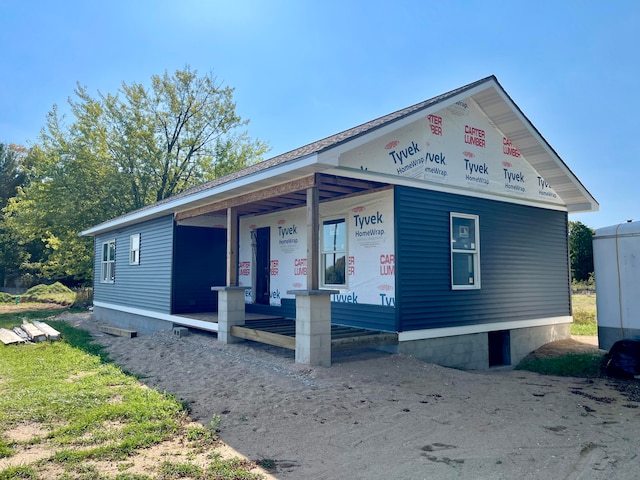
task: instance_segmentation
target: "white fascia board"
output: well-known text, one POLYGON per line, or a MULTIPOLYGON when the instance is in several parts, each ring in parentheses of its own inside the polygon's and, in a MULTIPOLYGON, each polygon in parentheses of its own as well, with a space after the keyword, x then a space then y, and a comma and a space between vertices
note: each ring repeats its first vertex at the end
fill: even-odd
POLYGON ((402 332, 397 333, 399 342, 420 340, 471 334, 505 330, 509 330, 542 326, 548 326, 564 324, 571 324, 573 320, 571 316, 563 316, 559 317, 555 317, 516 321, 491 323, 487 324, 479 324, 464 326, 426 329, 402 332))
POLYGON ((271 178, 313 165, 318 163, 318 155, 314 153, 291 161, 244 176, 205 190, 154 206, 142 210, 134 213, 116 218, 80 232, 79 236, 89 236, 150 219, 173 213, 177 210, 186 208, 190 204, 263 180, 271 178))
POLYGON ((496 86, 493 80, 488 81, 475 87, 465 91, 453 97, 436 103, 428 107, 410 114, 400 119, 392 121, 384 126, 376 128, 342 144, 328 149, 320 154, 320 163, 334 165, 339 165, 339 157, 343 154, 349 151, 371 142, 387 134, 411 124, 419 119, 443 109, 477 93, 496 86))
POLYGON ((498 94, 502 99, 511 109, 515 115, 529 133, 542 148, 548 157, 555 163, 556 167, 560 169, 564 175, 582 195, 586 201, 579 204, 572 205, 568 205, 569 212, 573 213, 587 211, 592 211, 594 212, 599 210, 599 204, 591 194, 586 189, 561 158, 556 153, 528 119, 524 115, 502 88, 496 86, 496 90, 498 94), (585 203, 590 206, 590 210, 584 210, 585 203))
POLYGON ((548 202, 538 201, 536 202, 500 194, 501 193, 488 193, 464 188, 452 185, 447 185, 421 180, 417 180, 407 177, 402 177, 389 174, 380 173, 345 167, 331 168, 324 173, 332 175, 344 176, 366 180, 389 183, 389 184, 407 186, 421 189, 467 196, 469 197, 485 199, 526 206, 541 208, 545 208, 551 210, 567 212, 567 208, 565 205, 548 202))
POLYGON ((162 320, 174 323, 179 325, 191 327, 214 332, 218 332, 218 323, 189 318, 143 309, 104 302, 94 301, 94 306, 111 310, 162 320))

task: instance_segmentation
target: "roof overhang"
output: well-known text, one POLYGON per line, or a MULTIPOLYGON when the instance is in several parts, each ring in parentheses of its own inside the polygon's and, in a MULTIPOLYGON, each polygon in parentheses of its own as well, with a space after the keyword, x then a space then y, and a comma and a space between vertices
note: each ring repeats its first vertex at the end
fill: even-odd
POLYGON ((553 186, 554 191, 558 194, 565 204, 569 213, 599 211, 599 204, 548 143, 494 78, 493 85, 482 91, 475 93, 472 98, 497 127, 518 149, 522 155, 543 178, 553 186))
POLYGON ((164 201, 97 225, 81 232, 80 236, 91 236, 145 221, 176 213, 201 207, 214 201, 221 201, 241 195, 250 193, 267 187, 271 187, 327 169, 332 166, 319 164, 317 154, 312 154, 295 160, 231 180, 210 188, 190 194, 168 199, 164 201))
POLYGON ((471 98, 505 137, 509 139, 531 165, 553 188, 560 197, 569 213, 592 212, 599 210, 599 204, 513 101, 494 77, 490 77, 468 89, 464 89, 459 93, 394 121, 371 130, 345 143, 320 153, 320 161, 324 163, 338 163, 338 159, 341 154, 368 143, 410 124, 430 114, 435 113, 460 101, 471 98))
MULTIPOLYGON (((333 173, 338 166, 340 155, 414 122, 418 119, 452 105, 461 100, 471 98, 491 121, 515 146, 536 171, 549 182, 560 197, 569 213, 596 211, 600 208, 597 202, 507 94, 495 77, 491 76, 468 86, 360 126, 256 165, 238 173, 187 191, 170 198, 82 231, 79 235, 90 236, 168 215, 185 216, 184 212, 195 211, 213 203, 223 205, 225 201, 270 188, 276 191, 278 186, 314 174, 326 171, 333 173)), ((375 182, 371 182, 371 188, 376 188, 375 182)))

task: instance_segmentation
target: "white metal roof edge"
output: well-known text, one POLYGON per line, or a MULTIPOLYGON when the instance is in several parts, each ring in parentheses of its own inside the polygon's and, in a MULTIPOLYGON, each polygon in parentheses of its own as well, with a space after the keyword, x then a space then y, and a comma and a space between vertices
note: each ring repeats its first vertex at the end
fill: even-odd
POLYGON ((191 204, 231 190, 243 187, 255 182, 287 173, 319 163, 317 153, 313 153, 248 175, 246 175, 207 189, 153 206, 147 207, 97 225, 80 232, 79 236, 90 236, 132 224, 166 215, 187 207, 191 204))

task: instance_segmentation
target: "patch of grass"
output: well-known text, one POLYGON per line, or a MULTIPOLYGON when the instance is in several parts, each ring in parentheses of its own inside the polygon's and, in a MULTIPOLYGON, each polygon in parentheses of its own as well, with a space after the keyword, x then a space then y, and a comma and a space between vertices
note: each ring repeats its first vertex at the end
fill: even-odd
MULTIPOLYGON (((29 289, 23 295, 16 295, 8 294, 4 292, 0 292, 0 304, 16 304, 16 296, 18 299, 18 303, 29 303, 33 302, 42 303, 53 303, 65 306, 72 306, 76 301, 76 293, 61 283, 57 282, 51 285, 37 285, 29 289)), ((81 293, 82 299, 88 302, 92 297, 92 290, 87 290, 81 293)))
POLYGON ((33 467, 27 466, 18 466, 14 467, 10 467, 0 471, 0 480, 32 479, 38 479, 39 477, 36 471, 33 467))
POLYGON ((604 354, 600 353, 576 353, 550 358, 526 358, 515 368, 518 370, 526 370, 547 375, 581 377, 596 377, 601 375, 604 359, 604 354))
POLYGON ((595 336, 598 334, 597 325, 595 324, 579 324, 575 323, 571 325, 571 334, 581 336, 595 336))
POLYGON ((116 475, 115 480, 151 480, 151 477, 141 474, 123 473, 116 475))
POLYGON ((10 447, 4 440, 0 439, 0 458, 11 457, 14 453, 13 449, 10 448, 10 447))
POLYGON ((24 322, 32 322, 35 320, 43 320, 57 315, 66 310, 61 308, 62 309, 51 309, 27 311, 18 312, 0 313, 0 328, 10 328, 21 325, 24 322))
POLYGON ((20 302, 35 302, 56 303, 68 306, 72 305, 75 301, 76 295, 72 290, 58 282, 51 285, 37 285, 29 289, 22 295, 20 297, 20 302))
POLYGON ((218 438, 214 431, 208 429, 202 426, 192 426, 187 428, 186 433, 186 438, 188 441, 200 446, 212 445, 218 442, 218 438))
POLYGON ((93 338, 90 333, 84 330, 74 328, 66 322, 59 320, 50 320, 45 322, 60 332, 66 343, 87 353, 98 357, 105 363, 110 362, 110 358, 102 345, 95 343, 93 338))
MULTIPOLYGON (((0 457, 10 458, 20 451, 37 445, 50 451, 50 457, 23 466, 6 468, 0 472, 0 479, 45 478, 52 463, 62 470, 55 478, 84 479, 114 478, 98 469, 101 463, 130 462, 149 447, 175 438, 185 445, 187 459, 213 451, 218 441, 214 431, 203 426, 189 431, 184 406, 173 396, 147 387, 112 363, 87 332, 80 331, 61 321, 47 320, 50 325, 62 332, 63 340, 58 342, 44 342, 33 345, 0 345, 0 438, 6 438, 5 432, 21 425, 37 424, 39 433, 28 439, 9 443, 0 440, 0 457)), ((260 478, 248 472, 254 465, 232 460, 223 461, 216 458, 210 466, 201 467, 195 478, 260 478), (210 476, 204 470, 215 468, 231 472, 247 470, 234 476, 210 476)), ((121 472, 116 478, 122 480, 141 480, 149 478, 184 478, 171 475, 171 471, 187 472, 186 464, 180 464, 172 470, 167 466, 164 477, 137 475, 121 472)), ((2 315, 0 322, 8 326, 20 324, 25 316, 30 320, 37 316, 46 316, 41 312, 2 315)))
POLYGON ((226 460, 216 456, 205 471, 207 479, 251 480, 257 480, 263 477, 251 472, 248 470, 254 465, 250 461, 237 458, 226 460))
POLYGON ((15 295, 12 295, 5 292, 0 292, 0 303, 11 303, 15 302, 15 295))
POLYGON ((221 425, 222 421, 220 416, 221 415, 213 413, 212 416, 211 420, 209 425, 211 430, 214 432, 219 432, 220 430, 221 425))
POLYGON ((574 321, 571 327, 571 335, 597 335, 597 321, 596 298, 595 294, 574 294, 572 297, 572 313, 574 321))
POLYGON ((164 480, 175 479, 179 479, 187 477, 195 479, 203 478, 203 471, 201 467, 188 462, 176 463, 165 461, 160 466, 158 478, 164 480))

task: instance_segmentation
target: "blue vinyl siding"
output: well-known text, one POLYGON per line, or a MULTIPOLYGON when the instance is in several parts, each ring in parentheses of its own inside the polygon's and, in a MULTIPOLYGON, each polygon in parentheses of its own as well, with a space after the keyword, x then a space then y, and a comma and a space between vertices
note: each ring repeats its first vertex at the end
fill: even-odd
MULTIPOLYGON (((337 302, 331 302, 331 315, 333 324, 344 325, 353 327, 387 331, 396 331, 395 315, 395 308, 377 305, 359 304, 352 304, 337 302)), ((246 311, 250 313, 257 313, 267 315, 281 316, 287 318, 295 318, 296 314, 296 308, 295 299, 282 299, 282 306, 272 306, 256 304, 246 304, 246 311)))
POLYGON ((173 280, 172 313, 209 312, 216 312, 218 304, 218 295, 210 290, 212 286, 222 286, 226 284, 226 229, 180 226, 175 226, 174 235, 173 280))
POLYGON ((167 216, 99 235, 95 239, 95 255, 94 300, 102 302, 166 313, 170 313, 171 303, 171 282, 173 239, 173 216, 167 216), (115 238, 116 244, 115 283, 100 283, 102 243, 115 238), (129 243, 130 235, 140 233, 140 265, 129 265, 129 243))
POLYGON ((570 292, 567 225, 567 214, 563 212, 406 187, 395 187, 396 240, 396 309, 400 326, 399 331, 478 324, 570 315, 570 292), (477 290, 451 290, 449 220, 450 212, 478 215, 480 232, 480 268, 481 288, 477 290))
POLYGON ((338 302, 332 302, 331 307, 331 311, 332 323, 360 328, 396 332, 396 321, 395 308, 387 306, 363 304, 353 304, 338 302))

